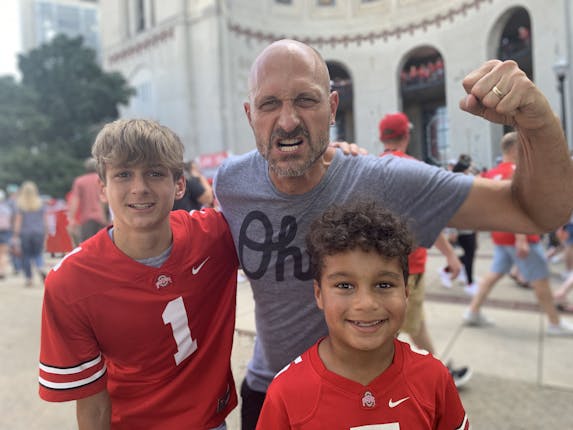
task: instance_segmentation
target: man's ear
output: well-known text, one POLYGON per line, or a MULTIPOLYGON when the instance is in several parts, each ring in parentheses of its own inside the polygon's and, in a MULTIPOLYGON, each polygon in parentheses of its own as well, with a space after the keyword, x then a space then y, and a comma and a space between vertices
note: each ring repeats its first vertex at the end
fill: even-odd
POLYGON ((313 282, 314 294, 316 303, 318 308, 322 310, 323 310, 322 293, 321 288, 318 282, 319 281, 314 280, 313 282))
POLYGON ((251 110, 250 103, 245 101, 243 105, 245 113, 247 117, 249 124, 251 123, 251 110))
POLYGON ((330 116, 330 124, 333 125, 335 124, 336 115, 337 109, 339 102, 339 96, 337 92, 338 91, 333 91, 329 94, 330 116))

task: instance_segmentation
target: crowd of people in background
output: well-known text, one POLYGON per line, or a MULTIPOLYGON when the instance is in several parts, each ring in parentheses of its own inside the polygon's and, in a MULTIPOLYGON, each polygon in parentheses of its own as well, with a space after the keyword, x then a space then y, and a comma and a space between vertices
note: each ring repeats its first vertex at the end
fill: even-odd
POLYGON ((439 82, 443 82, 444 78, 444 64, 442 58, 439 57, 434 60, 412 64, 401 71, 400 76, 401 84, 403 88, 414 87, 421 84, 439 82))

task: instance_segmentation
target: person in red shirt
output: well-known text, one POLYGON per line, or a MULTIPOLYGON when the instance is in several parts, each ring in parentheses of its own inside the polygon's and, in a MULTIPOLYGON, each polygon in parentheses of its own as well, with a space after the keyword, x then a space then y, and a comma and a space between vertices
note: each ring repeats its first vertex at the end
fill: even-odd
MULTIPOLYGON (((427 255, 427 249, 423 247, 416 247, 409 257, 409 268, 408 287, 410 295, 404 324, 401 331, 408 334, 416 346, 435 355, 435 349, 426 324, 423 304, 425 293, 425 281, 424 274, 426 269, 427 255)), ((384 147, 384 151, 381 156, 394 156, 403 158, 416 159, 406 153, 410 140, 410 131, 412 126, 407 116, 401 112, 385 115, 379 123, 379 137, 384 147)), ((459 275, 462 267, 461 262, 445 235, 441 233, 433 245, 446 257, 450 275, 453 280, 459 275)), ((470 379, 472 375, 471 369, 466 366, 456 368, 449 366, 450 371, 457 387, 465 385, 470 379)))
MULTIPOLYGON (((494 286, 504 275, 509 273, 513 264, 517 267, 520 274, 533 288, 541 309, 547 316, 549 323, 547 329, 547 334, 557 336, 573 336, 573 325, 561 319, 554 302, 549 281, 549 271, 545 254, 538 235, 517 234, 498 231, 491 234, 494 245, 494 252, 492 265, 489 273, 482 277, 479 283, 478 292, 473 298, 471 304, 464 314, 463 318, 466 325, 475 326, 481 326, 493 324, 491 320, 481 313, 481 307, 494 286)), ((504 135, 501 140, 502 162, 497 166, 485 173, 484 177, 497 181, 509 180, 513 177, 518 157, 518 135, 515 131, 504 135)))
POLYGON ((210 209, 191 212, 171 211, 175 198, 183 196, 185 185, 183 170, 183 144, 170 129, 148 120, 118 120, 105 126, 98 135, 92 149, 101 183, 101 191, 114 214, 113 224, 82 243, 57 264, 47 276, 42 314, 39 377, 39 394, 42 399, 53 402, 76 400, 78 426, 80 430, 125 429, 169 430, 190 429, 225 429, 225 418, 238 403, 230 362, 235 316, 238 260, 228 225, 220 212, 210 209))
POLYGON ((106 209, 100 198, 100 188, 99 179, 96 169, 96 162, 93 158, 89 158, 84 161, 84 166, 86 173, 78 177, 74 180, 69 200, 68 229, 74 232, 80 242, 84 241, 95 234, 106 225, 107 221, 106 209))
POLYGON ((329 333, 276 375, 269 387, 257 425, 257 430, 287 430, 389 428, 449 430, 470 428, 469 420, 448 370, 441 362, 426 352, 416 352, 396 337, 404 321, 409 291, 407 284, 409 255, 414 245, 406 222, 372 202, 360 201, 354 204, 330 207, 313 222, 306 239, 309 254, 315 299, 318 307, 323 311, 329 333))

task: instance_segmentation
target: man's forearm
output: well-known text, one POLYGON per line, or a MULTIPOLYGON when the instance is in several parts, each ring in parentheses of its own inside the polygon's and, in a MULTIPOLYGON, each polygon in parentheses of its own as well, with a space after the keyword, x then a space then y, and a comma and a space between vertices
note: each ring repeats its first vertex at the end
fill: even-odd
POLYGON ((512 193, 518 203, 538 227, 540 231, 552 231, 567 222, 573 210, 573 164, 559 120, 552 114, 546 126, 534 131, 524 130, 518 130, 520 142, 519 157, 512 183, 512 193))

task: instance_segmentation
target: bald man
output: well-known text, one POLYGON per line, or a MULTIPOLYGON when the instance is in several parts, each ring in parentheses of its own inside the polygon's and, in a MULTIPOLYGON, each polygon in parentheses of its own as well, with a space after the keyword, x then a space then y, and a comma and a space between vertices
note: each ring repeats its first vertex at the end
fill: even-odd
POLYGON ((511 184, 449 173, 416 161, 393 157, 347 157, 329 145, 329 126, 334 123, 339 99, 336 91, 330 92, 328 69, 320 54, 309 46, 293 40, 280 40, 266 47, 255 60, 249 76, 249 98, 243 107, 254 134, 257 150, 228 160, 218 171, 215 181, 215 193, 231 229, 242 267, 253 288, 257 334, 254 353, 241 389, 243 430, 254 428, 268 385, 277 372, 327 333, 323 317, 316 307, 304 240, 311 221, 330 205, 363 198, 372 199, 409 220, 419 245, 430 247, 445 225, 469 229, 544 232, 565 224, 573 208, 573 169, 559 121, 543 95, 513 62, 489 61, 463 79, 463 85, 467 95, 460 103, 461 109, 496 123, 514 125, 518 130, 521 161, 511 184))

